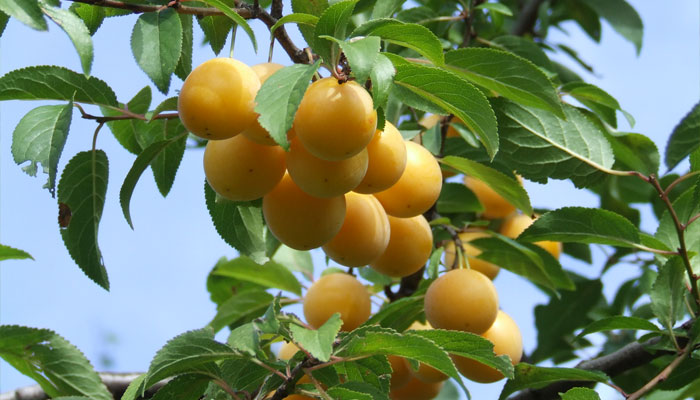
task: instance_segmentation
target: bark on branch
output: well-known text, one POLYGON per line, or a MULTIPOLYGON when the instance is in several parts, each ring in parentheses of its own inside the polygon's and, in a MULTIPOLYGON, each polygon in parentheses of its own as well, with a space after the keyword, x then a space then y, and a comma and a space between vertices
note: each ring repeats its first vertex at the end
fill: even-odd
POLYGON ((533 32, 534 27, 536 23, 539 9, 544 0, 529 0, 523 7, 511 31, 511 34, 518 36, 533 32))

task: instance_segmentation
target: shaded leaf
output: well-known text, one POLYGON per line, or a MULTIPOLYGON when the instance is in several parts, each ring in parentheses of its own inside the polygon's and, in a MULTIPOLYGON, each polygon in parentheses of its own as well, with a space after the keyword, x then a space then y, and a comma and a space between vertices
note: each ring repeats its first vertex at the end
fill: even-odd
POLYGON ((485 183, 497 193, 526 214, 532 214, 533 210, 527 193, 519 182, 495 169, 479 163, 464 158, 453 156, 445 156, 440 162, 449 166, 465 174, 475 178, 485 183))
POLYGON ((387 328, 391 328, 400 332, 408 328, 420 316, 423 311, 423 298, 420 296, 412 296, 402 298, 386 304, 377 312, 372 315, 369 320, 362 325, 367 326, 378 325, 387 328))
POLYGON ((465 48, 447 52, 445 58, 447 69, 478 85, 494 91, 503 96, 524 105, 547 110, 563 118, 562 104, 552 83, 542 71, 529 61, 511 53, 498 50, 481 48, 465 48))
POLYGON ((233 22, 230 18, 223 16, 205 16, 207 17, 197 18, 197 22, 204 33, 207 40, 215 55, 219 55, 224 45, 233 26, 233 22))
POLYGON ((450 183, 444 183, 439 197, 436 204, 437 211, 442 215, 448 213, 480 212, 484 210, 483 206, 472 191, 463 184, 454 182, 450 183))
POLYGON ((614 330, 635 330, 658 331, 659 329, 656 325, 648 321, 648 320, 636 317, 624 316, 614 316, 597 320, 588 325, 577 337, 578 338, 587 335, 591 333, 614 330))
POLYGON ((137 63, 162 93, 167 94, 170 85, 171 77, 177 66, 182 49, 182 25, 177 12, 172 7, 162 11, 142 14, 134 26, 131 37, 131 49, 137 63))
MULTIPOLYGON (((617 123, 616 110, 623 111, 617 100, 606 92, 598 87, 594 85, 582 82, 569 82, 561 87, 561 91, 570 95, 594 112, 604 121, 613 127, 617 127, 617 123)), ((630 120, 630 125, 634 125, 634 120, 630 120)))
POLYGON ((313 281, 314 269, 313 263, 310 252, 293 249, 285 245, 281 245, 271 258, 276 262, 293 271, 301 272, 309 281, 313 281))
MULTIPOLYGON (((633 170, 641 172, 645 174, 657 174, 660 163, 660 156, 657 148, 654 142, 649 138, 641 134, 629 133, 619 133, 614 135, 605 134, 613 150, 615 157, 617 163, 633 170)), ((634 183, 638 184, 638 179, 635 179, 634 183)), ((624 179, 621 176, 615 178, 624 179)))
POLYGON ((208 325, 216 332, 231 324, 235 324, 242 321, 246 322, 261 315, 274 299, 274 297, 263 290, 248 290, 232 296, 218 307, 217 313, 208 325))
POLYGON ((370 77, 372 82, 372 91, 373 105, 375 109, 380 108, 385 108, 388 100, 389 94, 393 85, 393 78, 395 74, 395 70, 393 64, 387 57, 382 54, 378 54, 375 60, 375 63, 370 73, 370 77))
MULTIPOLYGON (((293 13, 303 13, 313 15, 319 18, 328 6, 328 0, 292 0, 291 2, 293 13)), ((298 26, 307 44, 312 44, 314 41, 314 28, 306 26, 298 26)))
POLYGON ((358 40, 346 41, 336 41, 345 55, 350 65, 353 74, 360 85, 364 85, 376 63, 376 60, 379 55, 380 47, 380 39, 374 36, 370 36, 358 40))
POLYGON ((212 378, 211 377, 195 374, 184 374, 176 377, 165 384, 150 400, 198 400, 205 391, 212 378))
POLYGON ((53 196, 54 195, 58 165, 68 134, 72 116, 73 102, 64 105, 46 106, 37 107, 26 114, 17 125, 13 133, 12 150, 14 161, 19 165, 27 161, 31 162, 22 169, 31 176, 36 176, 37 164, 41 164, 44 173, 49 175, 45 186, 53 196))
POLYGON ((98 244, 98 229, 104 205, 108 179, 108 159, 103 150, 79 152, 68 163, 63 171, 58 187, 58 203, 68 207, 72 215, 68 226, 61 229, 61 235, 65 245, 73 259, 88 277, 105 289, 109 291, 109 282, 98 244))
POLYGON ((562 400, 600 400, 599 394, 593 390, 589 388, 581 387, 577 387, 569 390, 565 393, 560 393, 562 400))
POLYGON ((369 21, 355 29, 350 36, 378 36, 384 41, 414 50, 437 66, 443 66, 445 63, 441 42, 434 33, 424 26, 417 24, 409 23, 405 23, 398 20, 385 18, 369 21))
POLYGON ((330 6, 324 10, 315 26, 314 33, 314 40, 309 43, 313 51, 321 56, 325 64, 331 68, 335 68, 338 63, 340 54, 338 48, 338 44, 323 38, 321 36, 330 36, 343 41, 346 37, 346 29, 354 8, 358 0, 342 0, 330 6))
MULTIPOLYGON (((138 134, 146 129, 146 123, 138 119, 127 119, 123 120, 108 121, 107 125, 121 145, 130 152, 137 155, 140 154, 143 149, 142 145, 138 142, 138 134)), ((150 106, 152 98, 152 94, 150 86, 144 86, 126 105, 120 104, 121 108, 125 108, 134 113, 141 114, 146 114, 150 106)), ((109 117, 124 115, 121 111, 116 110, 105 107, 101 107, 102 114, 109 117)))
POLYGON ((0 0, 0 11, 1 11, 10 16, 15 18, 24 24, 36 30, 44 31, 48 29, 47 23, 43 16, 42 12, 37 0, 0 0))
POLYGON ((515 366, 515 375, 514 379, 507 381, 499 397, 499 400, 504 400, 511 394, 522 389, 533 388, 541 388, 555 382, 566 380, 601 382, 606 383, 609 379, 604 373, 596 371, 589 371, 573 368, 553 368, 539 367, 525 363, 521 363, 515 366))
POLYGON ((693 108, 679 123, 675 128, 668 140, 665 156, 665 163, 669 170, 674 168, 681 161, 695 150, 700 148, 700 136, 698 132, 700 129, 700 103, 697 103, 693 108))
POLYGON ((93 5, 84 3, 72 3, 69 9, 82 19, 90 34, 90 35, 94 35, 101 25, 106 15, 103 7, 93 5))
POLYGON ((243 281, 251 282, 269 288, 275 288, 301 295, 301 287, 295 276, 285 267, 273 261, 269 261, 262 265, 256 263, 252 260, 246 257, 239 257, 224 263, 219 263, 212 274, 230 277, 243 281))
POLYGON ((116 96, 111 88, 104 82, 94 77, 87 78, 84 74, 79 74, 66 68, 54 66, 34 66, 20 69, 9 72, 0 78, 0 101, 5 100, 62 100, 116 107, 118 106, 116 96))
MULTIPOLYGON (((395 84, 404 88, 436 105, 447 113, 453 114, 462 120, 468 128, 475 132, 491 157, 495 156, 499 148, 498 138, 499 133, 493 111, 486 98, 479 90, 465 80, 445 70, 427 66, 407 64, 395 64, 396 69, 395 84)), ((392 58, 392 63, 396 59, 392 58)))
POLYGON ((43 12, 64 30, 69 37, 77 51, 80 58, 83 71, 86 76, 90 75, 91 68, 93 60, 93 45, 91 35, 83 20, 74 13, 66 9, 57 8, 50 5, 47 0, 40 0, 40 4, 43 12))
POLYGON ((169 192, 174 182, 176 174, 184 154, 187 139, 186 130, 180 119, 162 119, 154 120, 149 123, 144 125, 144 130, 140 131, 136 131, 136 138, 139 143, 144 149, 154 143, 161 141, 172 141, 170 145, 164 147, 155 157, 151 162, 151 167, 159 192, 165 197, 169 192))
POLYGON ((676 322, 685 312, 684 297, 686 292, 685 277, 685 269, 682 259, 678 256, 670 258, 659 270, 659 273, 650 291, 651 303, 652 311, 662 325, 671 333, 676 322))
POLYGON ((600 171, 606 171, 612 167, 614 159, 612 150, 602 131, 578 110, 570 106, 564 106, 565 120, 543 110, 527 107, 501 99, 494 99, 492 103, 496 112, 501 143, 501 152, 499 156, 525 178, 545 184, 548 178, 561 179, 570 179, 578 187, 587 186, 601 179, 603 175, 600 171))
POLYGON ((498 3, 482 3, 475 7, 475 9, 483 9, 488 10, 492 12, 499 13, 508 16, 513 16, 512 10, 508 6, 504 4, 498 3))
POLYGON ((624 0, 586 0, 585 3, 597 12, 602 18, 606 19, 615 30, 626 39, 634 44, 638 55, 640 53, 642 44, 643 28, 643 23, 637 11, 628 3, 624 0))
POLYGON ((532 62, 536 65, 549 71, 553 71, 554 69, 550 60, 541 48, 531 39, 518 36, 509 35, 497 36, 492 41, 493 44, 502 49, 507 50, 515 54, 532 62))
MULTIPOLYGON (((270 29, 270 33, 271 37, 274 36, 274 32, 281 26, 287 23, 295 23, 299 25, 306 25, 314 28, 320 18, 315 15, 303 13, 293 13, 284 16, 277 21, 270 29)), ((304 28, 300 26, 299 29, 304 28)))
POLYGON ((255 52, 257 52, 257 42, 254 33, 245 19, 240 16, 234 9, 221 0, 201 0, 216 8, 225 14, 225 16, 231 19, 234 23, 234 24, 242 27, 251 40, 255 52))
POLYGON ((192 70, 193 35, 193 28, 192 17, 191 15, 179 14, 179 16, 182 28, 182 45, 179 59, 176 68, 174 72, 178 77, 184 81, 191 72, 192 70))

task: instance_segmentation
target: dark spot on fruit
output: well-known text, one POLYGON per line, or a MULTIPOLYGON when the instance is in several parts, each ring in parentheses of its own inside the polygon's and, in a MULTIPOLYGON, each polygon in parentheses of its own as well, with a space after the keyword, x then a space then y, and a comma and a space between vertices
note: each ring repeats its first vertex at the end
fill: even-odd
POLYGON ((249 171, 247 172, 252 173, 253 171, 253 169, 251 168, 247 170, 249 171))

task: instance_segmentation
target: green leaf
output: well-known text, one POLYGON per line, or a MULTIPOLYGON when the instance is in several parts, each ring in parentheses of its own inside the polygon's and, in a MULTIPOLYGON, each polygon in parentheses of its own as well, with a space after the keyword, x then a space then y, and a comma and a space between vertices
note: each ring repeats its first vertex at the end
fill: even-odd
POLYGON ((690 154, 689 160, 690 162, 691 171, 700 171, 700 148, 698 148, 690 154))
POLYGON ((247 34, 251 40, 254 49, 257 54, 257 43, 254 32, 250 27, 246 20, 239 15, 234 9, 221 0, 202 0, 205 2, 221 11, 237 25, 242 27, 247 34))
POLYGON ((177 143, 180 138, 176 137, 171 139, 159 141, 152 144, 142 151, 136 159, 126 176, 120 190, 119 198, 121 207, 125 218, 129 224, 133 230, 133 225, 130 213, 130 202, 136 185, 146 168, 152 163, 155 158, 169 146, 177 143))
MULTIPOLYGON (((599 116, 602 120, 613 127, 617 127, 617 123, 616 110, 623 111, 616 99, 600 88, 594 85, 582 82, 569 82, 561 87, 561 92, 569 94, 599 116)), ((634 125, 633 119, 629 125, 634 125)))
POLYGON ((295 344, 309 352, 313 356, 322 362, 326 362, 330 360, 331 355, 333 351, 333 343, 343 323, 339 313, 334 313, 323 325, 316 330, 308 329, 302 327, 295 324, 289 326, 290 331, 295 344))
POLYGON ((511 53, 498 50, 482 48, 464 48, 447 52, 445 58, 447 69, 478 85, 482 86, 523 105, 547 110, 563 118, 562 104, 552 83, 542 71, 529 61, 511 53))
POLYGON ((375 60, 375 63, 370 73, 370 78, 372 82, 372 95, 374 108, 385 108, 388 101, 389 94, 393 85, 393 79, 395 74, 395 70, 393 64, 387 57, 382 54, 378 54, 375 60))
POLYGON ((388 399, 386 394, 389 390, 390 386, 390 375, 392 371, 390 364, 385 356, 381 355, 376 355, 349 362, 345 362, 340 364, 336 364, 336 368, 338 372, 346 376, 349 382, 365 383, 369 384, 384 393, 376 398, 385 400, 388 399))
POLYGON ((1 10, 0 13, 0 38, 4 32, 8 22, 9 22, 9 16, 3 12, 1 10))
POLYGON ((662 325, 671 333, 676 322, 684 314, 684 296, 686 292, 685 277, 685 268, 682 260, 679 256, 673 257, 660 268, 659 273, 651 289, 650 295, 652 311, 662 325))
POLYGON ((549 240, 565 242, 594 243, 625 247, 640 247, 640 238, 638 229, 627 219, 613 212, 605 210, 579 207, 566 207, 545 213, 541 216, 519 236, 520 240, 535 242, 543 240, 549 240))
POLYGON ((176 377, 165 384, 150 400, 198 400, 205 391, 212 378, 211 377, 195 374, 184 374, 176 377))
POLYGON ((10 16, 15 18, 26 25, 36 30, 44 31, 48 29, 47 23, 44 18, 40 7, 37 0, 0 0, 0 11, 1 11, 10 16))
POLYGON ((529 215, 534 213, 527 193, 520 183, 513 178, 509 177, 497 170, 482 164, 464 158, 453 156, 448 156, 439 161, 444 164, 447 165, 465 174, 480 180, 485 183, 506 200, 524 213, 529 215))
MULTIPOLYGON (((696 184, 685 190, 672 204, 680 223, 686 223, 693 216, 700 213, 700 202, 696 199, 698 185, 696 184)), ((678 250, 680 245, 676 229, 676 225, 672 215, 667 211, 663 211, 655 237, 668 246, 669 249, 678 250)), ((695 222, 687 226, 684 235, 687 249, 700 249, 700 223, 695 222)), ((685 180, 689 182, 694 180, 685 180)))
POLYGON ((394 63, 397 70, 395 78, 395 84, 408 90, 440 107, 445 112, 452 114, 461 119, 470 130, 476 133, 490 156, 494 157, 499 148, 499 134, 494 113, 487 99, 478 89, 462 78, 454 74, 444 70, 428 66, 394 63))
POLYGON ((402 5, 407 1, 405 0, 384 0, 380 1, 377 1, 372 8, 372 12, 369 20, 374 20, 382 18, 388 18, 392 16, 396 11, 400 9, 402 5))
MULTIPOLYGON (((221 373, 227 383, 232 387, 238 390, 252 392, 259 388, 265 379, 270 377, 270 371, 261 366, 254 363, 247 359, 226 359, 221 364, 221 373)), ((204 397, 208 400, 213 400, 208 397, 204 397)))
POLYGON ((498 3, 483 3, 475 7, 475 9, 483 9, 488 10, 494 13, 499 13, 508 16, 513 16, 512 10, 508 6, 504 4, 498 3))
POLYGON ((599 394, 593 390, 589 388, 581 387, 577 387, 569 390, 565 393, 560 393, 561 397, 561 400, 600 400, 599 394))
POLYGON ((0 329, 0 356, 14 366, 21 372, 37 381, 45 392, 52 397, 67 396, 83 396, 91 399, 102 400, 111 400, 112 396, 90 363, 78 349, 59 335, 49 330, 16 326, 2 325, 0 329))
POLYGON ((371 72, 375 65, 380 52, 380 39, 375 36, 370 36, 358 40, 342 41, 332 38, 337 42, 348 60, 353 74, 359 84, 363 86, 365 82, 370 76, 371 72))
POLYGON ((362 325, 367 326, 378 325, 387 328, 391 328, 400 332, 408 328, 420 316, 423 311, 423 296, 409 296, 386 304, 377 312, 371 316, 369 320, 362 325))
POLYGON ((304 277, 313 282, 314 268, 310 252, 293 249, 285 245, 281 245, 272 258, 275 262, 285 267, 291 271, 301 272, 304 277))
POLYGON ((263 83, 256 97, 256 104, 255 111, 260 114, 259 121, 260 125, 270 133, 274 140, 286 150, 290 147, 287 138, 287 133, 293 124, 294 116, 313 75, 320 65, 318 61, 312 65, 297 64, 280 69, 263 83))
POLYGON ((274 299, 272 295, 262 290, 248 290, 234 295, 220 305, 215 316, 208 325, 216 332, 231 324, 235 324, 242 321, 246 322, 261 315, 274 299))
POLYGON ((689 113, 680 121, 671 134, 666 147, 665 162, 669 170, 673 169, 682 160, 700 147, 700 135, 697 134, 700 129, 700 103, 697 103, 689 113))
POLYGON ((229 33, 233 26, 233 22, 230 18, 223 16, 208 16, 201 18, 197 18, 197 22, 204 33, 207 40, 214 53, 218 56, 226 42, 229 33))
POLYGON ((437 66, 443 66, 445 61, 441 42, 434 33, 424 26, 417 24, 409 23, 405 23, 395 19, 375 19, 364 24, 355 29, 351 35, 352 37, 361 36, 378 36, 384 41, 414 50, 431 62, 437 66))
POLYGON ((177 67, 182 49, 182 27, 180 19, 177 13, 174 9, 169 8, 159 12, 145 13, 140 16, 135 24, 131 37, 131 49, 137 63, 162 93, 167 94, 170 85, 171 77, 177 67))
POLYGON ((140 145, 145 149, 156 142, 167 141, 172 141, 171 145, 165 146, 155 157, 151 162, 151 168, 158 188, 161 194, 165 197, 169 192, 174 182, 175 177, 185 151, 187 137, 187 133, 186 129, 179 119, 162 119, 154 120, 149 123, 144 125, 144 129, 140 131, 136 131, 136 138, 140 145))
POLYGON ((121 398, 121 400, 136 400, 139 396, 141 392, 141 388, 143 383, 146 378, 146 372, 140 375, 129 384, 121 398))
POLYGON ((355 336, 340 350, 338 355, 348 357, 380 354, 385 355, 397 355, 424 363, 461 382, 459 375, 453 363, 445 351, 433 341, 414 334, 404 334, 384 332, 370 332, 360 336, 355 336))
POLYGON ((104 82, 94 77, 89 78, 63 67, 51 66, 36 66, 19 69, 9 72, 0 78, 0 101, 5 100, 60 100, 94 104, 114 107, 118 107, 116 96, 110 87, 104 82))
POLYGON ((531 39, 518 36, 508 35, 495 37, 491 42, 492 45, 498 48, 509 51, 532 62, 539 67, 552 72, 554 69, 551 62, 543 50, 531 39))
POLYGON ((628 316, 615 316, 597 320, 588 325, 576 338, 579 338, 592 333, 613 330, 643 330, 656 332, 660 329, 654 324, 645 319, 628 316))
MULTIPOLYGON (((532 353, 530 358, 531 362, 539 362, 562 353, 572 353, 574 349, 567 336, 573 334, 574 330, 587 325, 592 321, 588 314, 600 301, 604 300, 602 293, 602 284, 600 280, 586 280, 580 279, 576 284, 576 290, 562 292, 560 298, 551 298, 547 305, 538 305, 535 309, 535 324, 537 328, 537 349, 532 353)), ((516 368, 516 380, 517 378, 517 366, 516 368)))
POLYGON ((103 7, 93 5, 84 3, 72 3, 69 9, 79 17, 82 19, 90 34, 93 36, 102 24, 106 16, 105 12, 103 7))
POLYGON ((436 206, 437 211, 442 215, 449 213, 482 212, 484 208, 471 190, 461 183, 444 183, 439 197, 436 206))
MULTIPOLYGON (((146 122, 139 119, 128 119, 123 121, 110 121, 106 123, 110 128, 117 139, 126 149, 135 154, 139 154, 142 149, 141 143, 139 141, 139 137, 146 128, 146 122)), ((147 115, 152 99, 152 92, 150 86, 145 86, 126 104, 120 104, 120 109, 125 109, 133 113, 147 115)), ((120 110, 113 110, 102 106, 102 111, 105 116, 117 116, 124 115, 120 110)))
POLYGON ((643 23, 637 11, 629 4, 624 0, 585 0, 585 4, 597 12, 602 18, 606 19, 615 30, 626 39, 634 44, 638 55, 641 51, 643 31, 643 23))
POLYGON ((193 35, 193 24, 191 15, 179 14, 179 16, 182 28, 182 44, 180 56, 174 74, 184 81, 191 72, 192 70, 193 35))
POLYGON ((273 37, 276 30, 281 26, 287 23, 295 23, 299 25, 306 25, 311 27, 315 27, 319 19, 319 17, 315 15, 303 13, 293 13, 284 16, 277 21, 270 29, 270 36, 273 37))
POLYGON ((156 108, 152 113, 150 119, 153 120, 156 116, 160 115, 164 111, 177 111, 178 107, 178 97, 171 97, 162 101, 156 108))
POLYGON ((240 357, 237 353, 228 346, 214 340, 214 333, 211 329, 205 328, 200 330, 190 331, 173 338, 157 352, 150 364, 149 369, 141 387, 144 390, 164 379, 185 373, 196 372, 201 368, 207 368, 207 364, 224 359, 240 357))
POLYGON ((89 77, 93 60, 93 45, 90 32, 81 18, 71 11, 51 6, 47 0, 40 0, 40 5, 44 13, 63 29, 69 37, 77 51, 81 61, 81 65, 85 75, 89 77))
POLYGON ((417 335, 429 339, 440 347, 446 352, 475 360, 498 370, 508 378, 513 378, 513 366, 508 356, 496 356, 493 351, 493 343, 487 339, 475 334, 465 332, 436 329, 430 329, 428 330, 417 330, 407 331, 412 335, 417 335))
POLYGON ((338 63, 340 55, 337 43, 329 41, 321 36, 330 36, 343 41, 346 37, 346 29, 354 8, 358 0, 342 0, 330 6, 324 10, 315 26, 314 33, 315 39, 309 44, 314 52, 321 56, 325 64, 331 68, 335 68, 338 63))
POLYGON ((343 384, 329 388, 326 392, 334 399, 343 400, 371 400, 382 397, 381 392, 377 393, 372 393, 375 391, 379 391, 373 386, 366 383, 347 382, 343 384), (352 386, 362 386, 363 392, 352 390, 346 387, 344 387, 349 385, 352 386), (372 396, 368 393, 374 394, 372 396))
MULTIPOLYGON (((293 13, 304 13, 320 17, 323 12, 329 7, 328 0, 292 0, 291 2, 293 13)), ((306 43, 310 44, 314 43, 314 28, 306 26, 298 26, 303 36, 306 43)))
POLYGON ((559 289, 574 290, 574 285, 557 260, 536 245, 522 244, 501 235, 491 238, 483 238, 474 240, 469 243, 482 250, 478 257, 524 277, 534 283, 555 291, 559 289))
POLYGON ((510 394, 523 389, 532 388, 536 389, 544 387, 552 383, 564 380, 600 382, 605 383, 610 379, 603 373, 598 371, 590 371, 573 368, 553 368, 539 367, 525 363, 521 363, 515 366, 515 375, 514 379, 507 381, 499 397, 499 400, 505 400, 510 394))
POLYGON ((614 161, 613 152, 602 131, 583 114, 574 107, 564 105, 565 121, 544 110, 527 107, 501 99, 494 99, 492 103, 496 112, 501 140, 501 151, 499 155, 505 163, 513 167, 524 177, 545 184, 548 178, 561 179, 570 179, 578 187, 587 186, 599 180, 604 175, 599 171, 608 171, 612 166, 614 161))
POLYGON ((660 163, 660 156, 655 143, 649 138, 641 134, 631 133, 618 133, 614 135, 610 134, 605 134, 612 148, 617 163, 632 170, 641 172, 645 174, 657 174, 660 163))
POLYGON ((275 288, 301 295, 301 287, 295 276, 285 267, 273 261, 269 261, 262 265, 256 263, 252 260, 246 257, 240 257, 218 265, 213 274, 223 276, 231 277, 240 280, 255 283, 270 288, 275 288))
POLYGON ((34 258, 28 253, 22 250, 11 247, 6 245, 0 244, 0 261, 11 259, 30 259, 34 260, 34 258))
POLYGON ((14 160, 18 165, 27 161, 31 162, 22 169, 31 176, 36 176, 38 162, 42 165, 44 173, 49 175, 45 186, 53 196, 54 195, 58 165, 68 134, 72 116, 73 102, 63 105, 41 106, 32 110, 23 117, 17 125, 13 133, 12 152, 14 160))
POLYGON ((98 244, 98 229, 104 205, 108 179, 108 158, 103 150, 81 152, 74 156, 65 167, 58 185, 58 201, 62 208, 66 208, 71 216, 66 226, 61 227, 61 235, 65 245, 73 259, 88 277, 105 289, 109 291, 109 282, 98 244))
POLYGON ((234 349, 253 357, 255 357, 260 347, 260 336, 258 331, 253 323, 246 323, 232 330, 227 340, 228 345, 234 349))

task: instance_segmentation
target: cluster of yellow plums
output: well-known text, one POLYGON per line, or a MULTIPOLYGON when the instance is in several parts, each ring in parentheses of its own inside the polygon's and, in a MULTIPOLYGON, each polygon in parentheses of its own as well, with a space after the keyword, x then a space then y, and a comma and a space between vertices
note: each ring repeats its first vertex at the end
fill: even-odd
MULTIPOLYGON (((307 250, 322 247, 329 258, 344 266, 355 267, 369 266, 385 275, 398 278, 410 275, 425 265, 433 249, 432 230, 423 215, 436 201, 442 188, 443 173, 433 155, 418 143, 403 140, 399 131, 388 121, 382 130, 377 130, 377 116, 371 97, 365 88, 353 81, 341 81, 332 77, 315 80, 307 89, 295 115, 293 125, 287 134, 290 151, 284 151, 260 124, 255 110, 255 98, 263 82, 283 66, 271 62, 250 67, 232 58, 216 58, 199 65, 186 80, 179 95, 178 110, 183 124, 192 133, 208 140, 204 155, 204 169, 208 183, 221 197, 234 201, 248 201, 262 198, 263 215, 270 230, 281 242, 294 249, 307 250)), ((481 335, 493 342, 495 354, 508 354, 514 364, 519 361, 522 351, 522 340, 516 323, 499 309, 496 290, 491 281, 498 273, 499 267, 476 258, 480 251, 467 243, 487 233, 474 231, 459 233, 463 251, 456 251, 454 242, 447 243, 444 262, 449 270, 431 284, 425 296, 425 324, 416 323, 410 329, 444 329, 466 331, 481 335)), ((351 331, 369 319, 371 312, 370 296, 366 287, 351 274, 336 273, 323 276, 310 286, 304 298, 303 308, 307 324, 319 328, 335 313, 341 313, 342 331, 351 331)), ((429 399, 436 396, 447 376, 424 364, 414 371, 404 359, 392 356, 391 399, 429 399)), ((529 216, 515 214, 515 208, 480 181, 465 177, 465 183, 486 207, 482 217, 502 220, 501 233, 514 238, 532 222, 529 216)), ((504 378, 500 372, 470 359, 453 356, 456 367, 467 378, 480 382, 491 382, 504 378)), ((298 349, 291 343, 282 348, 280 358, 289 359, 298 349)), ((558 257, 559 243, 541 242, 543 246, 558 257)), ((287 399, 303 399, 308 397, 294 394, 287 399)), ((452 127, 447 136, 458 136, 452 127)))

